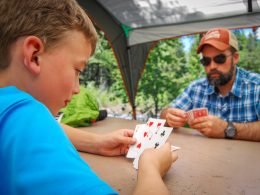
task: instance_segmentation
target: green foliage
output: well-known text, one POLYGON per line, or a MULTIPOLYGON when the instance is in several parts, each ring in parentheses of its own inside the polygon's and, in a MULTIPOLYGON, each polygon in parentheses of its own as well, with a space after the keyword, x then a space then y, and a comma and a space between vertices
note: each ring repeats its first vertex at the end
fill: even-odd
MULTIPOLYGON (((184 51, 184 47, 179 39, 176 39, 160 41, 156 47, 151 52, 148 58, 145 69, 138 85, 138 90, 136 100, 137 106, 137 110, 143 113, 147 113, 152 111, 154 116, 164 107, 168 105, 173 99, 177 97, 190 82, 201 77, 205 76, 204 70, 199 61, 199 56, 196 52, 197 47, 200 39, 199 35, 194 35, 189 37, 189 41, 191 42, 191 49, 188 51, 184 51)), ((83 73, 81 77, 81 83, 91 88, 96 95, 103 106, 106 107, 128 103, 128 99, 120 72, 115 58, 110 46, 102 33, 99 33, 100 39, 94 56, 90 59, 88 67, 83 73)), ((239 41, 240 57, 239 66, 248 70, 260 73, 260 42, 257 38, 255 33, 251 32, 247 36, 243 30, 237 30, 235 33, 239 41)))
POLYGON ((64 114, 61 121, 62 123, 67 124, 74 127, 79 127, 90 126, 93 120, 94 121, 98 117, 99 113, 99 106, 95 96, 87 89, 81 85, 80 89, 80 93, 73 96, 72 100, 70 102, 66 107, 61 110, 64 114))
POLYGON ((154 106, 154 113, 155 117, 158 114, 159 110, 169 103, 172 99, 178 95, 178 90, 183 84, 183 80, 179 78, 183 78, 185 73, 187 70, 187 66, 185 56, 182 45, 179 39, 172 39, 174 40, 161 41, 151 52, 148 58, 145 70, 139 83, 137 105, 142 105, 146 101, 145 105, 147 106, 142 109, 143 112, 147 112, 149 110, 154 106), (154 102, 152 104, 148 102, 154 102))
POLYGON ((205 74, 204 69, 199 60, 201 59, 197 53, 197 47, 199 43, 200 39, 200 37, 199 35, 195 35, 190 37, 192 40, 192 44, 191 49, 188 53, 188 57, 189 71, 187 72, 188 76, 187 82, 189 83, 194 80, 199 78, 205 76, 205 74))
POLYGON ((235 33, 238 39, 239 46, 239 50, 240 58, 238 65, 243 68, 247 70, 250 70, 254 72, 260 73, 260 54, 259 56, 260 50, 260 40, 257 40, 257 37, 255 32, 250 32, 247 37, 241 30, 237 30, 233 33, 235 33))
POLYGON ((90 59, 87 67, 84 71, 81 76, 81 83, 88 86, 88 82, 94 81, 95 86, 98 87, 103 87, 108 88, 115 82, 114 77, 115 79, 114 75, 119 73, 114 55, 108 43, 105 39, 103 34, 100 31, 99 35, 99 39, 95 53, 90 59))
POLYGON ((90 82, 89 84, 88 82, 87 88, 89 92, 90 93, 95 97, 97 98, 98 103, 101 108, 106 108, 111 106, 115 106, 122 103, 121 99, 117 98, 113 98, 115 97, 114 93, 106 89, 99 88, 95 87, 94 82, 90 82))
POLYGON ((80 81, 82 85, 88 86, 89 84, 101 89, 114 95, 107 96, 109 101, 113 102, 114 101, 119 101, 116 99, 121 99, 121 102, 127 102, 127 98, 123 82, 117 63, 113 52, 108 42, 105 38, 103 33, 99 31, 99 39, 95 53, 90 59, 87 67, 82 74, 80 81))

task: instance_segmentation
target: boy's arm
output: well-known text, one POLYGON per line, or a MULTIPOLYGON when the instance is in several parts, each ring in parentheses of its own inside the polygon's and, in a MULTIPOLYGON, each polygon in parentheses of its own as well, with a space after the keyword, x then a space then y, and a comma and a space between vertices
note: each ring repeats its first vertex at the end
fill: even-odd
POLYGON ((144 151, 140 158, 139 163, 138 175, 137 184, 134 193, 134 195, 141 195, 145 194, 154 195, 159 195, 157 194, 163 195, 170 194, 162 178, 164 176, 171 166, 172 162, 176 161, 177 157, 177 156, 174 152, 172 153, 170 148, 170 144, 167 142, 166 144, 159 148, 155 149, 149 149, 144 151))
POLYGON ((135 143, 135 139, 131 136, 133 136, 133 130, 126 129, 122 129, 108 133, 102 134, 98 134, 85 131, 75 128, 69 126, 64 124, 61 124, 61 125, 66 133, 70 140, 78 151, 86 152, 91 153, 97 154, 105 156, 112 156, 125 155, 130 145, 135 143))
POLYGON ((96 134, 85 131, 75 128, 72 127, 65 124, 61 124, 62 127, 70 140, 75 147, 78 151, 94 153, 96 153, 96 148, 95 144, 97 141, 97 136, 96 134), (88 150, 91 149, 90 151, 88 150))

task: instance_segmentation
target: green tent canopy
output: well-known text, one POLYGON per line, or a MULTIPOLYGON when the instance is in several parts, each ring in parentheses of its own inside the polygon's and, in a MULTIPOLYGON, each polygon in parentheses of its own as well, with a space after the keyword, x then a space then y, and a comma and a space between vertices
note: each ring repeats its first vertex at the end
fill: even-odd
POLYGON ((150 51, 156 44, 160 40, 198 33, 202 33, 213 27, 226 27, 232 29, 255 27, 260 26, 260 0, 177 0, 78 0, 89 16, 97 27, 104 32, 106 37, 110 43, 116 57, 118 64, 133 111, 133 118, 136 119, 135 106, 135 98, 137 91, 138 82, 144 69, 146 60, 150 51))

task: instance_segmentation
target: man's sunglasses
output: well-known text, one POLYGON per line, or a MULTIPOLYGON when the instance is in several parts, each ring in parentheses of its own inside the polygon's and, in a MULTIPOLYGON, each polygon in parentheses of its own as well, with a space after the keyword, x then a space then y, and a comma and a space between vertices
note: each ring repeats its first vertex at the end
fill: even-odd
POLYGON ((211 62, 212 58, 214 62, 218 64, 224 64, 226 61, 227 57, 231 56, 233 54, 227 55, 224 54, 220 54, 213 57, 214 58, 208 57, 203 56, 200 60, 200 61, 203 66, 207 66, 211 64, 211 62))

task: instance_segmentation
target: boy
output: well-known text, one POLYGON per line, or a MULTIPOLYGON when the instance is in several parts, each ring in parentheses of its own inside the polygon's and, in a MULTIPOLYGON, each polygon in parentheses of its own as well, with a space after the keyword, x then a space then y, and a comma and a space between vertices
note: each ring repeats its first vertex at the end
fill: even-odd
MULTIPOLYGON (((91 22, 84 12, 74 0, 39 0, 35 1, 21 0, 0 0, 0 7, 0 142, 0 194, 117 194, 114 190, 98 177, 81 158, 67 137, 59 124, 55 121, 54 117, 62 107, 66 106, 73 94, 79 93, 79 73, 85 68, 85 63, 94 52, 97 38, 95 30, 91 22)), ((155 150, 147 150, 142 156, 140 160, 137 185, 135 190, 135 194, 143 194, 148 189, 157 194, 167 194, 168 192, 161 178, 167 171, 177 156, 171 153, 169 144, 165 144, 162 148, 155 150)), ((105 147, 107 143, 114 142, 116 147, 127 151, 127 145, 134 142, 131 131, 125 130, 123 135, 111 135, 102 143, 98 140, 89 139, 90 145, 99 145, 105 147), (121 136, 129 139, 125 141, 116 139, 121 136)), ((68 134, 70 129, 66 126, 68 134)))

